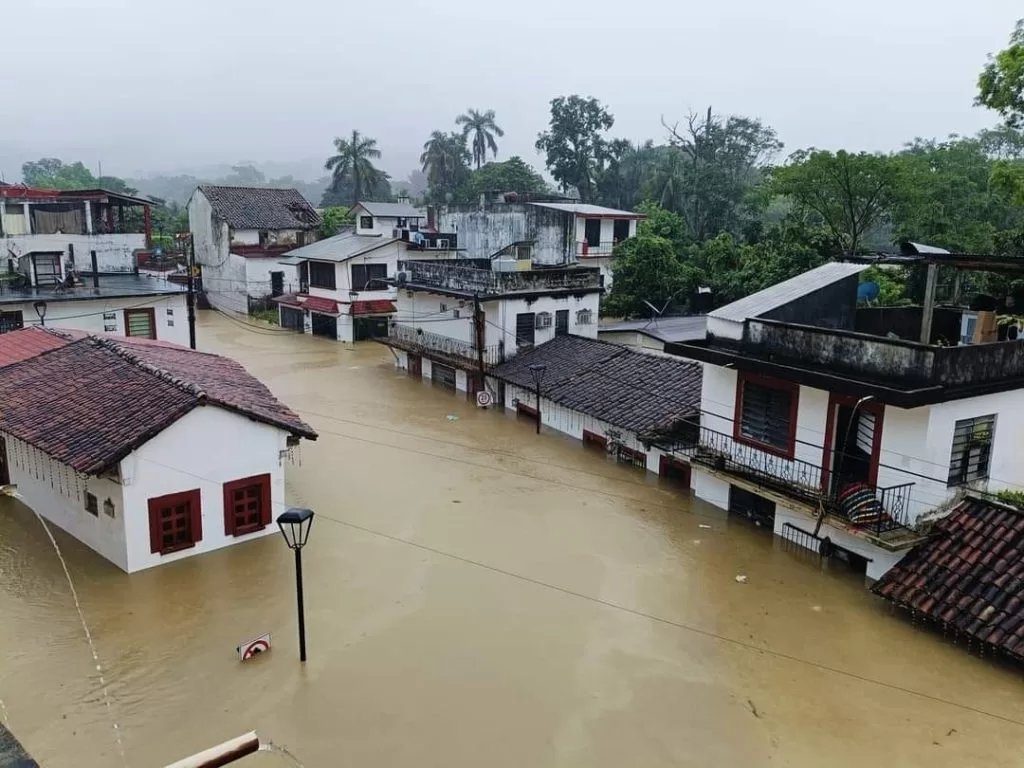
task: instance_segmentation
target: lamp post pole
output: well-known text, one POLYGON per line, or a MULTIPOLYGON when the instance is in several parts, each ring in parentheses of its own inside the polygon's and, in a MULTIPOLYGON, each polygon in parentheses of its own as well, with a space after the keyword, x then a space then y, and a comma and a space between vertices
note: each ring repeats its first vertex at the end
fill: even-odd
POLYGON ((304 616, 304 601, 301 552, 301 547, 297 547, 294 551, 295 555, 296 583, 296 592, 298 619, 299 645, 300 653, 300 662, 305 662, 307 657, 306 650, 305 625, 304 616))
POLYGON ((300 662, 305 662, 307 657, 306 648, 301 550, 307 541, 314 516, 314 511, 307 509, 291 508, 277 517, 277 523, 287 544, 294 552, 296 576, 296 592, 298 619, 300 662))

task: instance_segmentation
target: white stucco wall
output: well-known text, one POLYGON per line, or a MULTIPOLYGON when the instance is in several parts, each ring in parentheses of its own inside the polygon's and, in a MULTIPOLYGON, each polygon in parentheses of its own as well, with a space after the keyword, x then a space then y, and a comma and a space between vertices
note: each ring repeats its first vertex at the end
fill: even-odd
POLYGON ((231 254, 229 250, 230 237, 228 224, 214 220, 212 207, 201 190, 197 189, 188 202, 189 224, 195 250, 196 262, 201 268, 203 289, 209 302, 214 308, 244 314, 248 314, 246 265, 243 257, 231 254))
MULTIPOLYGON (((398 290, 396 304, 397 311, 395 319, 397 323, 473 344, 473 310, 472 301, 461 300, 448 296, 419 291, 398 290), (454 310, 459 310, 459 318, 454 317, 454 310), (442 305, 446 306, 447 310, 441 311, 442 305), (464 304, 460 308, 460 300, 464 304)), ((487 341, 485 345, 493 342, 487 341)))
POLYGON ((12 484, 17 485, 24 502, 43 517, 122 569, 127 570, 127 551, 124 527, 125 511, 121 485, 111 480, 84 476, 10 435, 5 435, 12 484), (85 495, 87 491, 97 496, 98 516, 94 516, 85 509, 85 495), (114 503, 114 516, 110 517, 104 510, 104 503, 108 498, 114 503))
POLYGON ((269 296, 272 292, 271 272, 283 272, 283 287, 284 293, 296 293, 299 289, 298 267, 294 265, 282 264, 280 257, 259 257, 249 256, 244 258, 244 262, 246 278, 246 289, 249 295, 255 297, 269 296))
MULTIPOLYGON (((386 238, 392 237, 394 230, 398 228, 398 218, 387 216, 373 216, 363 208, 359 207, 349 212, 354 218, 355 231, 359 235, 380 235, 386 238), (361 218, 370 215, 372 219, 372 226, 368 228, 362 226, 361 218)), ((418 223, 419 228, 425 226, 426 221, 425 217, 410 217, 406 219, 406 229, 413 223, 418 223)))
MULTIPOLYGON (((147 296, 55 302, 50 300, 47 304, 45 323, 47 327, 75 329, 90 332, 125 336, 125 322, 124 309, 129 308, 153 308, 157 339, 188 346, 189 340, 186 295, 183 293, 160 296, 147 296), (105 313, 113 313, 113 319, 104 319, 105 313), (111 331, 106 328, 111 322, 115 326, 111 331)), ((21 311, 25 326, 40 324, 31 301, 19 304, 1 304, 2 311, 21 311)))
POLYGON ((464 207, 442 211, 438 221, 438 230, 442 232, 455 232, 458 237, 458 247, 466 258, 487 258, 514 243, 522 241, 533 241, 533 264, 550 266, 570 263, 576 259, 573 227, 571 215, 564 212, 522 204, 496 204, 473 210, 464 207))
POLYGON ((59 251, 63 253, 63 261, 68 262, 70 250, 74 249, 75 269, 80 272, 92 272, 91 251, 96 251, 98 271, 102 273, 118 273, 133 272, 136 267, 134 252, 146 248, 145 234, 133 234, 73 235, 67 234, 29 235, 4 237, 0 238, 0 259, 5 260, 13 254, 20 255, 35 251, 59 251))
POLYGON ((555 338, 555 313, 559 310, 569 310, 569 334, 597 338, 599 314, 599 293, 590 293, 579 297, 570 295, 562 297, 541 296, 531 300, 509 298, 496 301, 486 301, 481 303, 486 317, 486 346, 493 346, 504 340, 507 357, 514 352, 516 337, 516 319, 518 314, 549 312, 552 316, 552 323, 550 327, 542 329, 535 329, 535 346, 555 338), (577 312, 586 309, 591 311, 591 324, 581 324, 577 322, 577 312))
POLYGON ((280 453, 286 449, 286 432, 213 406, 198 407, 121 462, 124 495, 128 570, 133 572, 278 532, 273 524, 261 531, 241 537, 226 536, 224 530, 223 483, 268 472, 271 476, 272 519, 285 509, 284 463, 280 453), (201 491, 203 539, 194 547, 166 555, 150 552, 148 499, 194 489, 201 491))

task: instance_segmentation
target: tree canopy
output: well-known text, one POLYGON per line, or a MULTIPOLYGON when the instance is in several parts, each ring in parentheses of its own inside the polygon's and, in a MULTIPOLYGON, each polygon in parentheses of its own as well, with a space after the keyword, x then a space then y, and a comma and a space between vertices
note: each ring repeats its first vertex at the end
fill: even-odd
POLYGON ((595 183, 606 157, 607 143, 603 133, 613 128, 614 119, 610 112, 594 98, 584 98, 576 95, 557 97, 551 101, 551 113, 549 129, 539 135, 535 146, 537 151, 545 154, 547 168, 564 191, 575 190, 583 202, 594 200, 596 194, 595 183))
POLYGON ((1010 39, 1008 47, 992 57, 979 76, 978 84, 979 92, 976 103, 998 112, 1010 128, 1024 128, 1024 18, 1017 22, 1010 39))
POLYGON ((351 185, 351 196, 350 201, 353 206, 363 199, 368 199, 370 193, 383 185, 387 180, 387 175, 375 167, 372 161, 382 156, 375 139, 363 135, 355 128, 347 140, 336 136, 334 143, 336 154, 328 158, 325 164, 325 169, 332 172, 332 181, 331 190, 337 192, 343 184, 351 185))
POLYGON ((468 140, 473 162, 478 170, 487 160, 488 151, 496 158, 498 149, 495 137, 504 137, 504 132, 497 124, 494 110, 479 111, 474 109, 469 109, 466 113, 456 117, 455 121, 457 125, 461 125, 464 140, 468 140))

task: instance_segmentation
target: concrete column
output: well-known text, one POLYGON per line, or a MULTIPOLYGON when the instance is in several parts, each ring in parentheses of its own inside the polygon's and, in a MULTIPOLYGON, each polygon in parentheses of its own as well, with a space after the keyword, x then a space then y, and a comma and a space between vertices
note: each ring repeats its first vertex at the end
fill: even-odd
POLYGON ((930 340, 935 306, 938 265, 933 262, 928 264, 925 293, 923 307, 921 330, 919 341, 923 344, 930 344, 930 340))
POLYGON ((85 209, 85 215, 86 231, 88 235, 94 234, 93 227, 91 204, 88 200, 84 202, 85 209))
POLYGON ((30 204, 26 201, 23 205, 23 209, 25 221, 26 234, 31 235, 32 233, 32 224, 30 214, 30 204))

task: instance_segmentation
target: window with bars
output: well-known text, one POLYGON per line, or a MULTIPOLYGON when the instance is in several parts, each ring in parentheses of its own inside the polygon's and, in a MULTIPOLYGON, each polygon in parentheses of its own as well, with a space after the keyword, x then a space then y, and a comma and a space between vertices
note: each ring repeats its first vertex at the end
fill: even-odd
POLYGON ((593 315, 592 310, 586 309, 584 310, 578 310, 576 314, 576 323, 579 325, 589 325, 593 323, 593 315))
POLYGON ((994 432, 995 414, 956 421, 954 432, 947 485, 951 487, 961 485, 988 478, 991 453, 994 432))
POLYGON ((264 529, 271 521, 271 511, 270 474, 264 474, 241 479, 224 484, 224 497, 225 535, 240 536, 264 529))
POLYGON ((152 498, 148 500, 151 553, 167 554, 194 546, 202 537, 201 495, 199 488, 190 491, 152 498))
POLYGON ((749 441, 786 453, 793 453, 793 430, 796 406, 796 390, 786 386, 775 386, 763 381, 755 381, 740 379, 740 393, 738 407, 736 437, 749 441))

